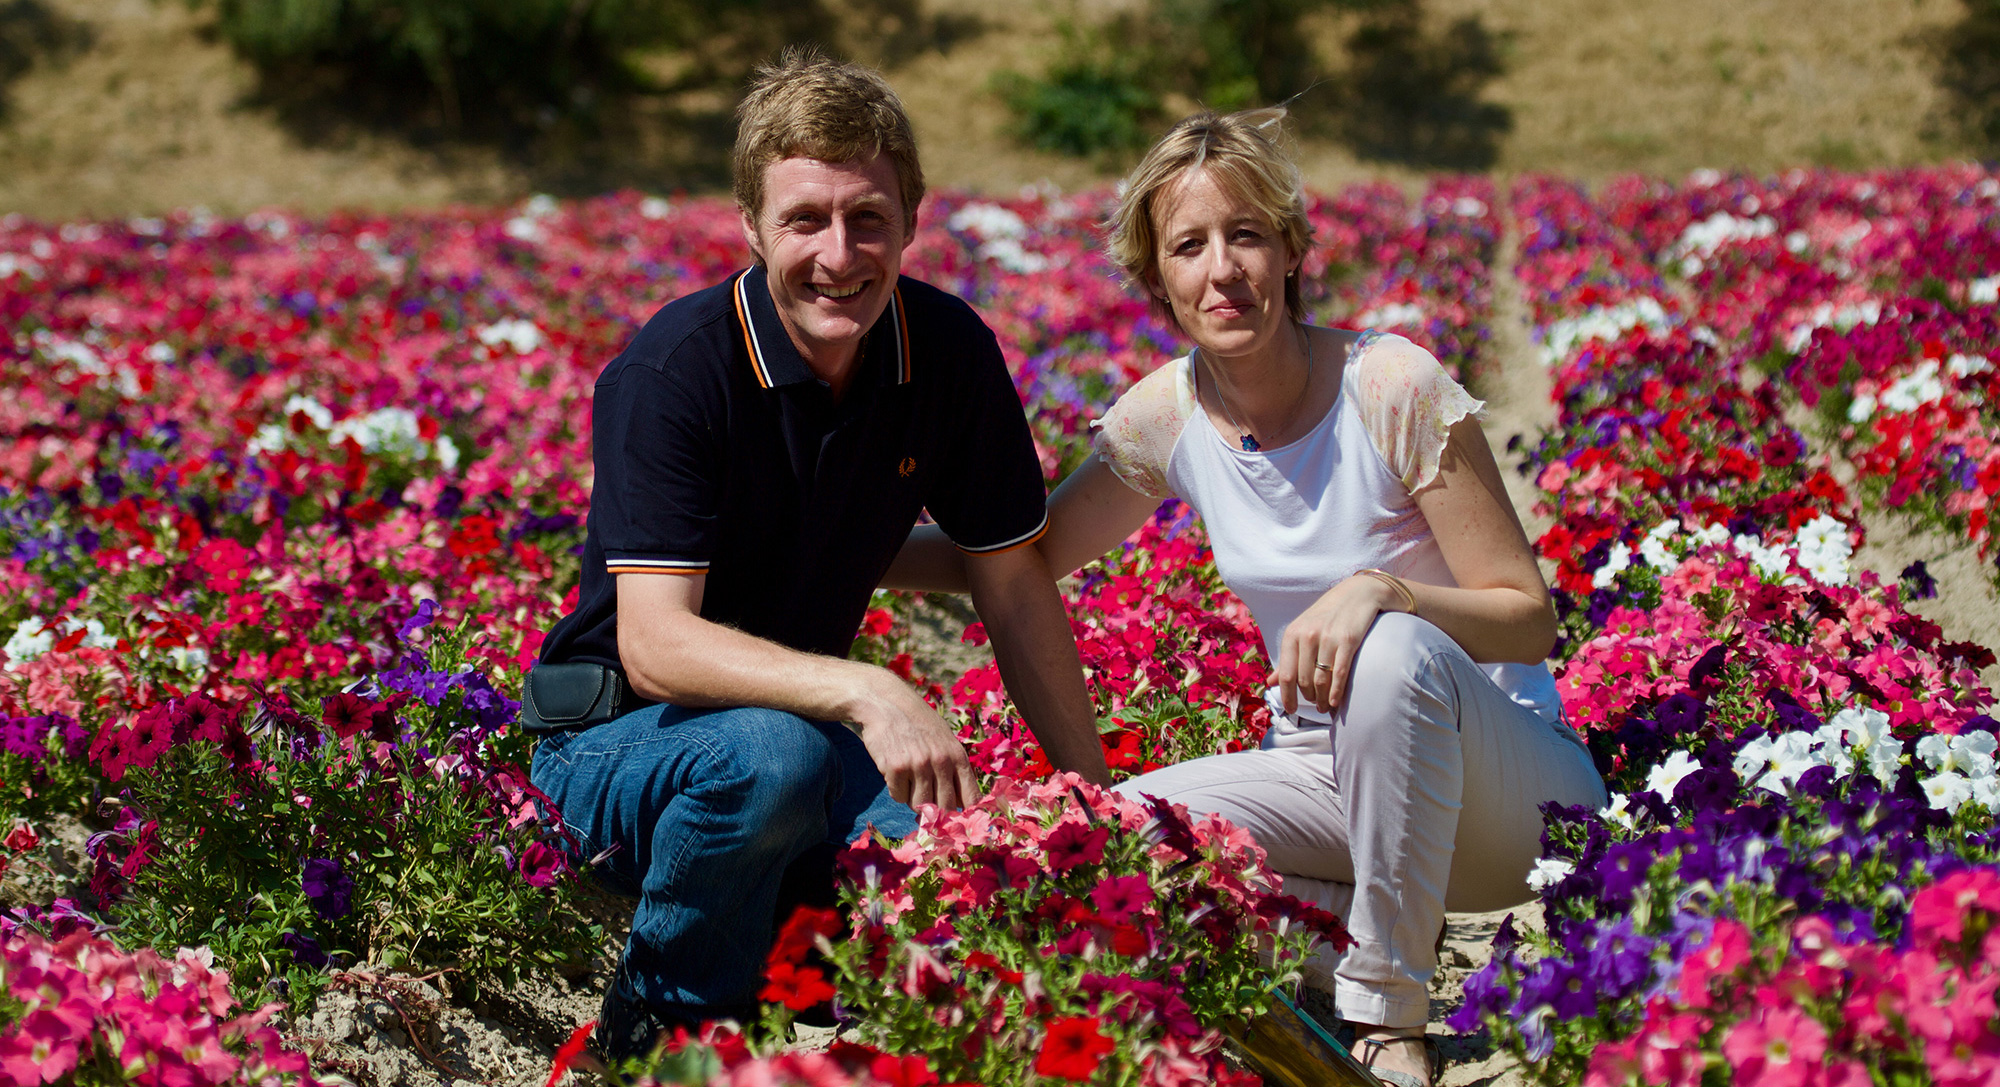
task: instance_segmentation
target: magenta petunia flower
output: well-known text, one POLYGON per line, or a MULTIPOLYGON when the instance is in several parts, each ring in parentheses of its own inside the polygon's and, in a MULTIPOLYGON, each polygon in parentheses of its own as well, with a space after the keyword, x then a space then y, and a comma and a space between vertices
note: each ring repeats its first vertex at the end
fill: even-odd
POLYGON ((524 880, 533 887, 551 887, 560 877, 568 866, 560 852, 545 843, 538 841, 529 844, 522 852, 519 863, 519 870, 524 880))
POLYGON ((1146 875, 1131 875, 1111 879, 1097 885, 1090 893, 1091 900, 1105 919, 1114 924, 1122 924, 1133 915, 1142 912, 1156 897, 1146 875))

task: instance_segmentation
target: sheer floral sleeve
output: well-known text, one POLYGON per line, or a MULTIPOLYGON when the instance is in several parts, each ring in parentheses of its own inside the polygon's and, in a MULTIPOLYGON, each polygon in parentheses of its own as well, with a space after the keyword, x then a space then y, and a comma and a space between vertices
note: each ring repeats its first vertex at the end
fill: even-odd
POLYGON ((1180 358, 1150 373, 1120 397, 1102 419, 1092 421, 1094 455, 1134 491, 1159 499, 1175 497, 1167 480, 1167 466, 1172 450, 1195 405, 1187 357, 1180 358))
POLYGON ((1412 495, 1435 480, 1451 427, 1468 416, 1477 416, 1486 407, 1449 376, 1430 352, 1403 337, 1370 331, 1356 347, 1350 365, 1357 410, 1378 452, 1412 495))

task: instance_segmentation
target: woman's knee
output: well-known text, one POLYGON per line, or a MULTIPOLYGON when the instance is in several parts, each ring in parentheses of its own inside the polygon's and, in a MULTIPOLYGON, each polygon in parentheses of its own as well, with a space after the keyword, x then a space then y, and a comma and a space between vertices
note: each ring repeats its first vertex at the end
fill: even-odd
POLYGON ((1463 651, 1451 637, 1429 621, 1402 612, 1384 612, 1376 618, 1356 655, 1353 672, 1356 682, 1417 681, 1437 671, 1442 657, 1455 653, 1463 656, 1463 651))
POLYGON ((1397 748, 1404 746, 1413 732, 1433 723, 1456 729, 1458 684, 1452 665, 1464 653, 1449 636, 1429 622, 1401 613, 1386 613, 1378 617, 1356 656, 1341 717, 1337 742, 1352 752, 1379 742, 1397 748))

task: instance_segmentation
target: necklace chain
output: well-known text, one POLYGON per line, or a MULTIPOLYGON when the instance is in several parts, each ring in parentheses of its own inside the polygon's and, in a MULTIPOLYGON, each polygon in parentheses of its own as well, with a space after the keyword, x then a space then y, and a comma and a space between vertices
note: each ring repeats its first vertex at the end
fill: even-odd
MULTIPOLYGON (((1216 397, 1232 427, 1238 431, 1241 448, 1247 452, 1258 452, 1263 446, 1238 420, 1230 406, 1218 379, 1215 386, 1216 397)), ((1291 413, 1282 421, 1279 433, 1282 434, 1295 418, 1310 390, 1314 360, 1312 338, 1302 325, 1301 330, 1306 346, 1306 362, 1305 381, 1299 399, 1294 403, 1291 413)))

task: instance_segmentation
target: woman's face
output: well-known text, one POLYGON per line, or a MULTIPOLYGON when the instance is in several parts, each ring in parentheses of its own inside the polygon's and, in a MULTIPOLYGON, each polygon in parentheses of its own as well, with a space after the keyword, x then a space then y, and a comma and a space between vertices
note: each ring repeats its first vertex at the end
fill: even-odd
POLYGON ((1258 353, 1290 326, 1285 304, 1285 279, 1301 261, 1288 251, 1281 234, 1252 205, 1236 196, 1205 170, 1196 167, 1162 189, 1152 206, 1157 240, 1156 269, 1148 279, 1149 290, 1169 304, 1182 330, 1209 356, 1227 358, 1258 353))

